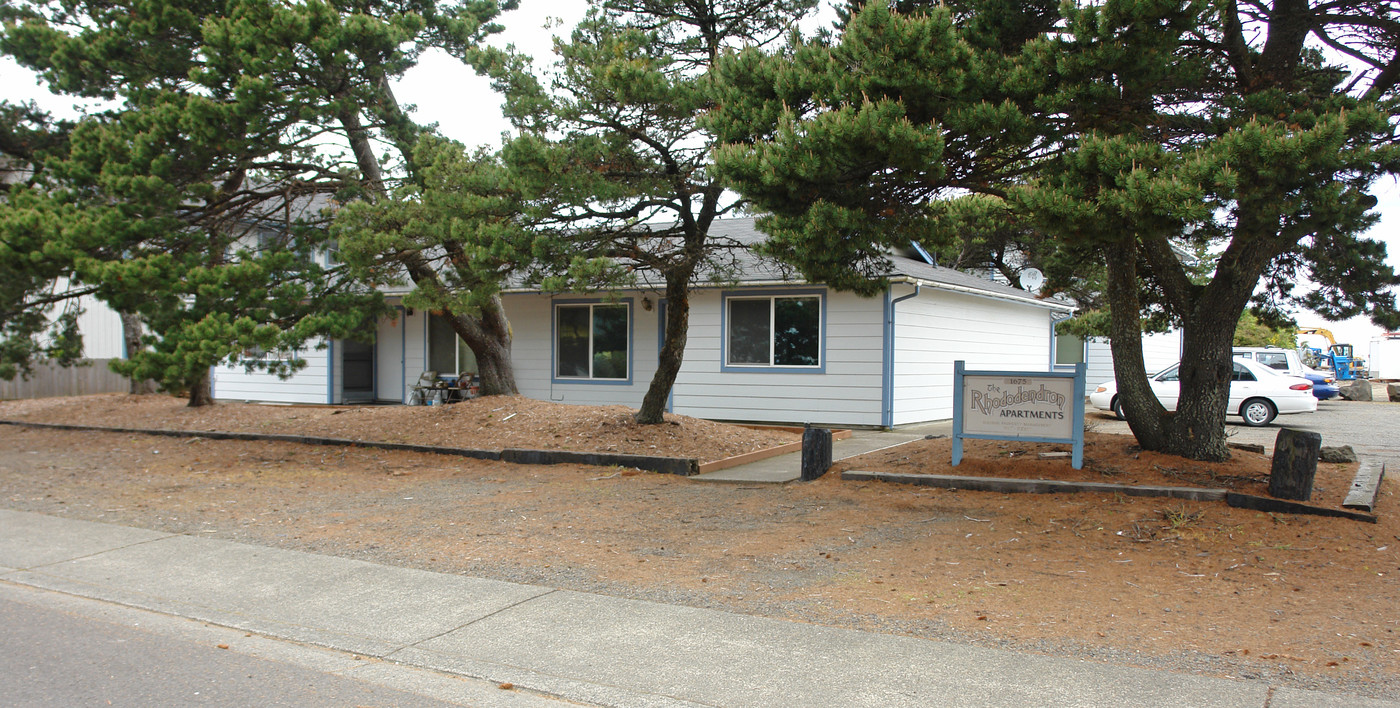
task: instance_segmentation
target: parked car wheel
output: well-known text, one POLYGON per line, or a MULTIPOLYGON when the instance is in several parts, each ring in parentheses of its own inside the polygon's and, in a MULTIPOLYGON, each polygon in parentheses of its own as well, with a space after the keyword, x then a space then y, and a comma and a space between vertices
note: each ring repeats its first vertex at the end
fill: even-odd
POLYGON ((1126 420, 1125 416, 1123 412, 1121 400, 1116 398, 1112 403, 1112 410, 1113 412, 1119 420, 1126 420))
POLYGON ((1240 414, 1246 425, 1253 427, 1262 427, 1271 422, 1276 416, 1276 410, 1273 404, 1265 399, 1255 398, 1247 400, 1241 405, 1240 414))

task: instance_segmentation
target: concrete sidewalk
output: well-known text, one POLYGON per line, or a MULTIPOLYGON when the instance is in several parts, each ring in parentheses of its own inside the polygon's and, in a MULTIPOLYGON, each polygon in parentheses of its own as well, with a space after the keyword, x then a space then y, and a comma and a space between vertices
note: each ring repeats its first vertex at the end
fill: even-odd
MULTIPOLYGON (((949 436, 953 430, 951 420, 906 427, 890 431, 863 429, 853 430, 850 438, 833 441, 833 462, 916 440, 929 435, 949 436)), ((801 452, 795 452, 692 477, 694 481, 740 483, 760 483, 781 484, 795 481, 800 478, 801 464, 801 452)))
POLYGON ((508 682, 530 693, 604 706, 1095 706, 1400 707, 1398 703, 1277 687, 1264 683, 1197 676, 1002 651, 421 571, 224 541, 0 510, 0 583, 60 592, 493 682, 508 682))

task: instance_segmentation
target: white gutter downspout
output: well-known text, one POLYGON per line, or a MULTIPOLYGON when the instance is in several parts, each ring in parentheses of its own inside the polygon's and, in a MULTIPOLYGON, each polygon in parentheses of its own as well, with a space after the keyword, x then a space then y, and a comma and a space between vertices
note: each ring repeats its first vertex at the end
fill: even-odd
POLYGON ((884 359, 882 367, 882 427, 890 430, 893 426, 894 384, 895 344, 895 317, 897 304, 920 295, 923 285, 915 280, 913 292, 891 300, 893 281, 887 290, 884 339, 884 359))

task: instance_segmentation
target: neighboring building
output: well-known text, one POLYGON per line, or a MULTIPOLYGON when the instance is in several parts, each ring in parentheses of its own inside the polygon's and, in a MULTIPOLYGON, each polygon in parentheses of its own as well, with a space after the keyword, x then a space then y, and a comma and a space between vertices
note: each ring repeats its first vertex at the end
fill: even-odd
MULTIPOLYGON (((891 284, 881 296, 861 297, 789 278, 778 264, 760 260, 741 247, 726 284, 694 288, 687 348, 667 409, 686 415, 719 420, 883 427, 952 418, 952 362, 962 358, 971 369, 1047 370, 1052 364, 1052 321, 1071 315, 1073 305, 901 256, 892 256, 891 284)), ((507 291, 502 297, 514 334, 512 358, 521 395, 566 403, 639 406, 657 364, 665 306, 660 283, 649 283, 611 297, 545 293, 522 288, 507 291)), ((292 353, 306 359, 307 366, 287 381, 232 365, 215 368, 214 393, 219 399, 341 404, 358 400, 404 401, 423 371, 448 375, 476 369, 470 352, 440 317, 398 305, 398 316, 381 321, 374 346, 335 341, 323 349, 292 353)), ((748 218, 715 223, 711 235, 749 245, 763 238, 748 218)), ((404 291, 387 291, 391 306, 401 302, 404 291)))

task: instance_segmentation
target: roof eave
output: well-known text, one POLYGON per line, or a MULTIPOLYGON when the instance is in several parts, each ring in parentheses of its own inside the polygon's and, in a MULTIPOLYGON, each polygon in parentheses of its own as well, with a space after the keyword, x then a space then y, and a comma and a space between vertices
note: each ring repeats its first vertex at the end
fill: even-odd
POLYGON ((1072 304, 1049 300, 1044 300, 1030 296, 1019 296, 1010 294, 998 293, 946 283, 908 276, 897 276, 889 279, 890 283, 901 283, 939 290, 961 293, 973 296, 1019 303, 1047 309, 1068 312, 1073 312, 1077 310, 1076 306, 1072 304))

